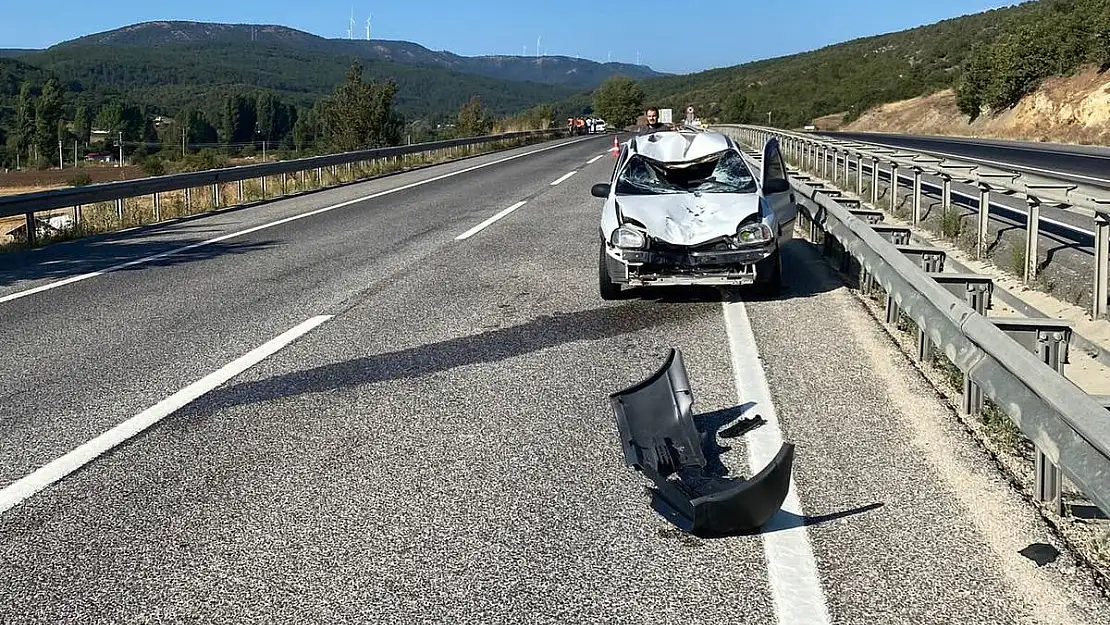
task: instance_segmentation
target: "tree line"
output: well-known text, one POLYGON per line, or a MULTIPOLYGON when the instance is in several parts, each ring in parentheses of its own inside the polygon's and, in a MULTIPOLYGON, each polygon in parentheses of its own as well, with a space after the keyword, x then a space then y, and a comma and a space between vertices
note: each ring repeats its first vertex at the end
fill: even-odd
POLYGON ((1033 10, 1016 16, 1007 29, 991 40, 975 43, 956 84, 957 107, 973 120, 986 111, 998 111, 1014 106, 1025 96, 1036 90, 1046 77, 1065 76, 1084 66, 1097 63, 1102 71, 1110 68, 1110 0, 1052 0, 1038 3, 1033 10))
POLYGON ((551 126, 551 107, 535 107, 516 115, 498 118, 479 97, 471 97, 454 116, 408 121, 394 107, 399 88, 392 79, 365 79, 362 61, 354 61, 333 92, 316 99, 311 105, 296 105, 272 90, 225 90, 207 110, 188 104, 163 118, 160 107, 139 104, 117 95, 96 102, 79 84, 66 86, 56 77, 46 78, 40 86, 27 79, 15 84, 11 74, 0 74, 0 167, 44 168, 72 162, 75 143, 80 157, 95 149, 93 130, 106 134, 102 150, 115 156, 122 144, 127 159, 142 166, 152 175, 164 174, 168 163, 173 171, 214 167, 226 162, 226 157, 255 154, 260 147, 274 152, 285 151, 305 155, 347 151, 489 133, 496 128, 527 129, 551 126))

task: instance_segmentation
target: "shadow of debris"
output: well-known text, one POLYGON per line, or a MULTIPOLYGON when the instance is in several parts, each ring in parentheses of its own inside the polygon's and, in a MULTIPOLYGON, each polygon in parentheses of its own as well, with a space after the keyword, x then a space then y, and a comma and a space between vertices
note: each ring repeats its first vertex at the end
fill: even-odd
POLYGON ((489 331, 389 353, 371 355, 217 389, 179 411, 179 416, 205 416, 226 408, 273 399, 330 391, 387 381, 421 377, 467 365, 495 362, 571 342, 601 340, 720 312, 712 309, 662 306, 633 302, 613 306, 538 317, 520 325, 489 331))
POLYGON ((883 507, 885 504, 881 502, 876 502, 867 505, 819 515, 799 515, 780 509, 761 529, 744 533, 748 535, 758 535, 818 525, 869 512, 883 507))
POLYGON ((278 241, 224 242, 204 243, 205 239, 192 238, 169 241, 103 242, 87 242, 79 241, 63 246, 11 252, 0 255, 0 287, 8 286, 24 281, 62 279, 92 272, 102 271, 115 267, 114 271, 136 270, 147 267, 170 266, 210 259, 229 254, 241 254, 268 249, 276 245, 278 241), (120 265, 152 257, 158 258, 122 267, 120 265))
MULTIPOLYGON (((747 402, 741 406, 700 414, 693 417, 697 430, 702 436, 702 451, 707 463, 706 468, 688 467, 679 469, 671 479, 680 481, 694 496, 703 496, 723 491, 749 478, 728 477, 730 470, 721 460, 722 454, 731 451, 731 447, 723 446, 718 443, 718 438, 737 438, 767 423, 757 412, 758 403, 747 402)), ((873 503, 868 505, 820 515, 799 515, 780 509, 759 529, 716 535, 698 535, 706 539, 757 535, 821 524, 868 512, 882 507, 884 503, 873 503)), ((661 516, 678 525, 682 517, 661 495, 656 487, 649 487, 648 492, 652 495, 651 507, 661 516)))

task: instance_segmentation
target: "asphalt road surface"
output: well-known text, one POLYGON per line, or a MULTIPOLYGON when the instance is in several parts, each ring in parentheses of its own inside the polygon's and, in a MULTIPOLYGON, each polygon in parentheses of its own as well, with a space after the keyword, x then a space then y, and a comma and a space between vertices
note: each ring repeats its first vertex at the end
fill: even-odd
POLYGON ((694 290, 653 292, 611 303, 597 298, 596 275, 598 202, 588 188, 611 173, 608 136, 533 146, 168 226, 61 245, 0 259, 0 621, 7 623, 269 622, 698 623, 1107 623, 1110 611, 1066 552, 1041 566, 1018 551, 1054 552, 1054 540, 963 432, 952 415, 805 242, 793 242, 784 256, 789 291, 770 302, 694 290), (768 424, 736 439, 720 434, 721 464, 734 476, 751 475, 748 455, 782 437, 797 444, 793 497, 761 535, 699 540, 682 533, 651 507, 645 480, 624 466, 607 395, 651 374, 672 346, 684 352, 702 428, 714 432, 759 413, 768 424))
POLYGON ((899 148, 939 154, 991 164, 1006 164, 1035 173, 1074 180, 1110 188, 1110 149, 1096 146, 1080 146, 956 137, 929 136, 880 133, 826 132, 822 135, 844 140, 868 142, 899 148))

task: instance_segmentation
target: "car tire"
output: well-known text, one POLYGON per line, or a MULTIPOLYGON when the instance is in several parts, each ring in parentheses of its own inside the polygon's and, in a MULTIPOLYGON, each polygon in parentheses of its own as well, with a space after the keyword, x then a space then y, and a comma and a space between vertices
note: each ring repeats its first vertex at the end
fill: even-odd
POLYGON ((754 286, 757 294, 761 296, 770 297, 774 297, 780 295, 784 289, 784 285, 780 250, 776 250, 772 255, 760 263, 760 269, 768 268, 772 272, 764 279, 759 279, 754 286))
POLYGON ((599 264, 598 268, 599 282, 599 293, 601 298, 608 301, 620 299, 621 293, 621 286, 612 281, 608 271, 607 260, 607 256, 605 250, 605 243, 601 242, 599 249, 599 264))

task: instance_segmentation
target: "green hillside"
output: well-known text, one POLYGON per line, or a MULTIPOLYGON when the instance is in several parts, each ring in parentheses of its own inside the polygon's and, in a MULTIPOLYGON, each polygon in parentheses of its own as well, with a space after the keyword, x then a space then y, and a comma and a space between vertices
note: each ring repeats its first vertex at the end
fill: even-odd
MULTIPOLYGON (((849 41, 809 52, 692 74, 640 81, 648 103, 680 110, 694 104, 702 117, 722 121, 767 123, 768 111, 774 125, 794 128, 824 115, 846 113, 849 121, 876 105, 929 94, 945 88, 957 88, 961 109, 971 118, 984 112, 1007 109, 1036 88, 1042 78, 1064 75, 1092 62, 1110 67, 1110 0, 1042 0, 951 19, 904 31, 849 41)), ((580 107, 585 101, 581 93, 560 101, 559 111, 580 107)))
POLYGON ((146 22, 87 36, 52 46, 48 51, 71 54, 97 47, 119 51, 127 48, 149 52, 165 48, 218 46, 247 53, 254 47, 285 50, 291 53, 314 53, 349 60, 357 57, 366 65, 371 61, 381 61, 441 69, 495 79, 556 85, 577 89, 592 89, 617 72, 637 79, 664 76, 646 66, 616 63, 601 63, 591 60, 559 56, 527 57, 503 55, 465 57, 445 51, 434 51, 412 42, 375 39, 329 39, 284 26, 172 21, 146 22))
MULTIPOLYGON (((66 80, 121 92, 137 103, 149 105, 167 115, 187 105, 213 112, 212 91, 273 90, 287 102, 308 107, 320 96, 328 93, 342 80, 352 57, 294 49, 274 44, 243 45, 238 43, 188 43, 153 47, 84 45, 67 45, 20 57, 21 61, 47 70, 66 80)), ((382 61, 363 61, 366 78, 391 79, 399 86, 395 106, 406 118, 436 117, 455 113, 472 96, 478 96, 495 114, 507 114, 574 92, 568 87, 502 80, 437 68, 382 61)))
POLYGON ((818 116, 846 111, 857 114, 874 105, 921 95, 952 86, 964 63, 985 42, 992 41, 1010 28, 1016 20, 1040 9, 1041 1, 947 20, 934 24, 894 33, 855 40, 804 53, 687 75, 645 80, 640 83, 649 103, 681 110, 693 103, 701 116, 730 121, 767 121, 768 110, 774 125, 799 126, 818 116))

